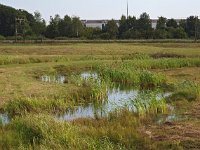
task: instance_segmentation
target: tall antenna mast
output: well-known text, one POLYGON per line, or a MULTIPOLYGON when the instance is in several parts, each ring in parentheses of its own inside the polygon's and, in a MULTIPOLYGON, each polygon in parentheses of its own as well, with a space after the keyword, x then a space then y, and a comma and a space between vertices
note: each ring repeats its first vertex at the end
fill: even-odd
POLYGON ((127 1, 127 18, 128 20, 129 12, 128 0, 127 1))

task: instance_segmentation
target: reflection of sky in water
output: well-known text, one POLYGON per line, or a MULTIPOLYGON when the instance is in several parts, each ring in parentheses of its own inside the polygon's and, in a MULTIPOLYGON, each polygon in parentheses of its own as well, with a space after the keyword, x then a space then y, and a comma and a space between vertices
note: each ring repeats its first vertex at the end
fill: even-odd
MULTIPOLYGON (((134 105, 134 99, 141 93, 137 90, 129 88, 125 90, 124 88, 120 89, 121 88, 116 88, 112 89, 110 88, 107 93, 108 97, 107 99, 100 104, 96 104, 92 103, 87 105, 88 106, 78 106, 73 110, 69 111, 62 115, 58 116, 59 119, 66 120, 71 120, 79 118, 91 118, 100 117, 108 115, 108 113, 116 110, 125 107, 132 111, 136 111, 136 109, 134 105)), ((51 76, 45 75, 41 77, 41 80, 45 82, 52 82, 62 84, 64 84, 66 77, 61 75, 51 76)), ((98 77, 98 74, 94 72, 84 72, 79 76, 84 80, 92 79, 99 80, 100 83, 100 80, 98 77)), ((160 99, 162 97, 170 95, 170 93, 166 94, 158 94, 156 99, 160 99)))
POLYGON ((61 75, 53 76, 43 75, 42 77, 41 75, 41 80, 44 82, 52 82, 62 84, 64 84, 66 77, 61 75))
POLYGON ((5 125, 9 123, 10 121, 10 120, 7 114, 5 113, 0 113, 0 124, 5 125))
POLYGON ((115 89, 108 91, 108 99, 101 105, 100 103, 99 106, 95 106, 95 104, 90 104, 87 106, 86 107, 80 106, 75 109, 75 111, 68 112, 63 115, 58 117, 59 119, 66 120, 71 120, 79 118, 89 118, 87 117, 93 118, 101 116, 105 116, 110 112, 115 111, 113 110, 126 106, 124 105, 128 105, 130 99, 132 99, 137 96, 138 92, 134 90, 127 91, 123 91, 118 89, 115 89))
POLYGON ((84 72, 81 74, 81 78, 84 79, 90 79, 88 78, 98 79, 98 77, 97 73, 94 73, 90 72, 92 73, 84 72))
MULTIPOLYGON (((66 112, 65 114, 58 116, 59 119, 64 120, 71 120, 79 118, 88 118, 88 117, 92 118, 106 116, 108 113, 124 107, 128 108, 129 110, 136 111, 136 109, 134 105, 133 106, 134 99, 138 96, 139 92, 138 90, 132 89, 127 90, 116 88, 108 90, 108 99, 106 100, 101 104, 90 104, 84 107, 85 106, 77 106, 77 108, 75 110, 66 112)), ((97 79, 98 79, 98 75, 95 73, 91 73, 85 72, 81 74, 81 78, 86 79, 92 78, 97 79)), ((158 100, 163 97, 166 96, 170 95, 170 93, 165 93, 167 94, 158 94, 157 97, 158 100)))

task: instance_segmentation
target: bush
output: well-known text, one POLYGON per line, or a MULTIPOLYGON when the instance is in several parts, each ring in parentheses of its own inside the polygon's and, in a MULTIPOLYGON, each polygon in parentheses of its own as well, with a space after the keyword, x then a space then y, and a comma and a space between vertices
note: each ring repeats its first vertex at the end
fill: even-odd
POLYGON ((0 36, 0 40, 5 40, 5 37, 1 35, 0 36))

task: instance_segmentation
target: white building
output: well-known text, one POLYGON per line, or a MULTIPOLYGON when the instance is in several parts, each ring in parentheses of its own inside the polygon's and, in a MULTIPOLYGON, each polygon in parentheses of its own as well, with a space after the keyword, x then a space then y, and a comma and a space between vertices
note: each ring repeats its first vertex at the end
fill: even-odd
MULTIPOLYGON (((109 20, 81 20, 85 27, 87 27, 98 28, 103 29, 103 28, 107 23, 109 20)), ((156 29, 158 19, 151 19, 152 28, 155 29, 156 29)), ((119 27, 119 20, 115 20, 115 21, 119 27)), ((179 23, 181 19, 176 19, 177 23, 179 24, 179 23)))
MULTIPOLYGON (((81 21, 84 25, 85 27, 100 28, 102 30, 105 26, 109 20, 81 20, 81 21)), ((115 20, 116 23, 119 27, 119 20, 115 20)))

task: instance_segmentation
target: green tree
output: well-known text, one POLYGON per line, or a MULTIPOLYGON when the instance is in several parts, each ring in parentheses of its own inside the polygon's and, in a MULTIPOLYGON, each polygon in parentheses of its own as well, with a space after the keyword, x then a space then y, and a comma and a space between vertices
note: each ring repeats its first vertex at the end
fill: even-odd
POLYGON ((157 22, 156 29, 166 29, 166 26, 167 18, 160 16, 162 17, 159 17, 157 22))
POLYGON ((32 27, 34 34, 38 36, 43 35, 45 34, 46 28, 46 23, 44 19, 42 17, 40 12, 36 11, 35 13, 34 11, 34 17, 35 21, 33 27, 32 27))
POLYGON ((88 39, 95 39, 100 38, 100 34, 102 33, 101 29, 97 28, 86 27, 84 31, 84 37, 86 37, 88 39))
POLYGON ((119 32, 118 27, 115 21, 116 20, 111 19, 113 20, 108 21, 106 25, 106 31, 109 35, 109 38, 112 39, 116 39, 118 35, 119 32))
POLYGON ((59 15, 55 15, 54 19, 53 17, 50 17, 50 22, 48 26, 47 25, 46 34, 45 32, 46 37, 50 38, 54 38, 59 36, 58 25, 58 24, 60 20, 60 16, 59 15))
POLYGON ((81 37, 83 35, 84 29, 82 22, 81 22, 79 17, 73 17, 72 20, 72 36, 75 37, 81 37))
POLYGON ((124 33, 129 30, 129 29, 126 16, 122 15, 121 19, 119 21, 119 34, 120 38, 124 38, 124 33))
POLYGON ((65 37, 72 37, 72 19, 67 15, 63 18, 65 19, 61 19, 58 24, 58 27, 59 35, 65 37))
POLYGON ((156 29, 154 32, 154 38, 157 39, 166 39, 168 34, 166 30, 164 29, 156 29))
POLYGON ((170 27, 177 28, 178 26, 177 21, 174 19, 168 19, 166 25, 168 26, 166 27, 170 27))
POLYGON ((140 38, 146 38, 144 39, 152 38, 153 29, 152 28, 150 17, 147 13, 144 13, 140 15, 140 17, 137 22, 137 29, 140 33, 140 38))
POLYGON ((187 33, 189 37, 195 37, 195 35, 196 29, 197 31, 200 30, 200 27, 199 23, 200 25, 198 17, 192 16, 191 16, 187 18, 186 21, 186 29, 185 27, 186 33, 187 33))

